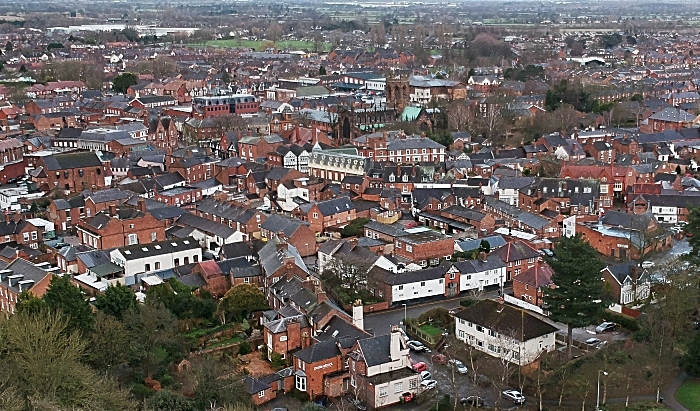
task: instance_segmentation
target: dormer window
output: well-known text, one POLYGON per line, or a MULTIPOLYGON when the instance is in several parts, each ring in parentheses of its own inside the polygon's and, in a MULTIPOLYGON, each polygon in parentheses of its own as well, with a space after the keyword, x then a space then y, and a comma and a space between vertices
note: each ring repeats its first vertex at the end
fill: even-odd
POLYGON ((408 182, 408 175, 406 174, 405 173, 402 177, 403 182, 408 182))
POLYGON ((389 181, 392 182, 396 181, 395 180, 395 177, 392 173, 389 177, 389 181))

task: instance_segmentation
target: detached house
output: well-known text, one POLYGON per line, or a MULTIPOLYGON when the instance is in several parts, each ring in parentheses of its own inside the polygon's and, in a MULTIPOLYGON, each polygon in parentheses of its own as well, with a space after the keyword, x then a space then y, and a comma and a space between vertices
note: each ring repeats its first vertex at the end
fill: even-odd
POLYGON ((617 304, 624 305, 645 300, 649 297, 651 281, 648 271, 639 267, 635 261, 629 261, 624 263, 608 266, 601 271, 604 283, 608 286, 617 304))
POLYGON ((458 339, 480 351, 492 356, 520 365, 526 365, 535 361, 543 354, 555 350, 555 337, 556 327, 523 310, 492 300, 482 300, 476 304, 461 311, 456 315, 455 332, 458 339))
POLYGON ((57 187, 69 191, 81 191, 87 189, 101 189, 111 185, 111 177, 108 166, 102 163, 99 157, 93 152, 75 152, 77 153, 58 154, 42 157, 37 160, 36 168, 30 172, 32 180, 36 182, 40 190, 49 191, 57 187))

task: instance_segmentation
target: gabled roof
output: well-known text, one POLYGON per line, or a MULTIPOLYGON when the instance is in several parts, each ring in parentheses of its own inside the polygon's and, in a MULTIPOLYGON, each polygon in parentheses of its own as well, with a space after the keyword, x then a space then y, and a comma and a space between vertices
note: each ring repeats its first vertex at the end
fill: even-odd
POLYGON ((538 318, 526 311, 492 300, 482 300, 474 305, 468 307, 456 314, 457 317, 463 320, 477 324, 494 331, 508 338, 512 338, 519 341, 524 342, 557 331, 556 327, 538 318))
POLYGON ((524 260, 531 258, 539 258, 540 254, 535 249, 521 241, 517 240, 509 243, 499 249, 493 253, 501 259, 505 263, 513 261, 524 260))
POLYGON ((335 340, 329 340, 327 341, 322 341, 294 353, 294 357, 301 359, 304 363, 310 364, 338 357, 342 354, 341 353, 335 340))
POLYGON ((57 154, 43 157, 42 159, 45 165, 47 170, 51 171, 73 169, 83 167, 100 167, 102 164, 98 156, 93 152, 76 152, 78 153, 57 154))
POLYGON ((514 283, 515 281, 537 288, 548 286, 552 283, 551 277, 555 274, 548 264, 544 263, 539 263, 534 266, 526 270, 513 278, 514 283))

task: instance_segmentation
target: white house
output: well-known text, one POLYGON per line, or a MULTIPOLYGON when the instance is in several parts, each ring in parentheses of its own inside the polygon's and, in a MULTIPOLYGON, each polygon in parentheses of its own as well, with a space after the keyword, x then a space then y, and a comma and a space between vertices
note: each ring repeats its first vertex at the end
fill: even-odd
POLYGON ((482 300, 476 304, 463 310, 456 315, 455 328, 456 337, 460 340, 480 351, 492 356, 500 358, 519 365, 526 365, 532 363, 543 353, 550 352, 555 349, 555 333, 557 328, 525 311, 493 300, 482 300))
POLYGON ((404 301, 408 301, 421 299, 438 296, 445 295, 445 275, 448 269, 447 265, 416 271, 408 271, 401 273, 393 273, 377 267, 373 268, 372 272, 374 280, 385 285, 384 291, 378 291, 381 293, 392 293, 389 295, 380 295, 380 297, 386 297, 390 304, 404 301))
POLYGON ((533 183, 534 179, 533 177, 503 177, 497 181, 495 188, 498 198, 498 199, 506 203, 518 207, 519 190, 533 183))
POLYGON ((298 186, 293 182, 287 182, 278 186, 277 191, 277 204, 286 212, 290 212, 298 208, 300 202, 295 201, 295 199, 299 199, 303 202, 309 202, 309 193, 308 186, 305 185, 305 181, 302 181, 302 185, 298 186))
POLYGON ((200 246, 218 256, 220 249, 223 245, 241 242, 248 240, 248 235, 231 227, 189 213, 185 213, 176 220, 177 227, 170 229, 175 237, 184 238, 190 236, 194 238, 199 242, 200 246))
POLYGON ((394 326, 390 334, 358 340, 348 355, 350 372, 350 391, 359 393, 359 399, 372 408, 377 408, 400 403, 403 396, 417 394, 420 382, 420 375, 412 371, 409 350, 399 328, 394 326))
POLYGON ((115 249, 110 252, 110 258, 112 263, 124 268, 124 273, 126 277, 131 276, 141 273, 146 273, 154 271, 169 269, 182 265, 200 262, 202 258, 202 250, 196 240, 191 237, 186 238, 171 240, 140 245, 139 244, 115 249))
POLYGON ((459 291, 462 292, 472 290, 477 290, 481 291, 486 287, 496 285, 502 287, 506 277, 506 266, 500 258, 493 253, 484 260, 480 259, 462 261, 453 264, 449 271, 450 275, 457 273, 459 276, 459 291))

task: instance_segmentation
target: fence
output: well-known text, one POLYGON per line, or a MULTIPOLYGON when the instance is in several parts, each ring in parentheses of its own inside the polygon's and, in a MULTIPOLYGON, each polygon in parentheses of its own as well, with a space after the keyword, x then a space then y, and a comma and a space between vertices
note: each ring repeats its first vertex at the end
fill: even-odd
POLYGON ((547 315, 541 308, 535 305, 519 299, 507 294, 504 294, 504 301, 508 303, 527 310, 535 312, 542 315, 547 315))
POLYGON ((444 336, 441 334, 436 335, 432 335, 424 331, 413 323, 411 322, 405 322, 406 328, 406 332, 413 337, 418 339, 427 344, 430 348, 435 349, 441 342, 444 336))

